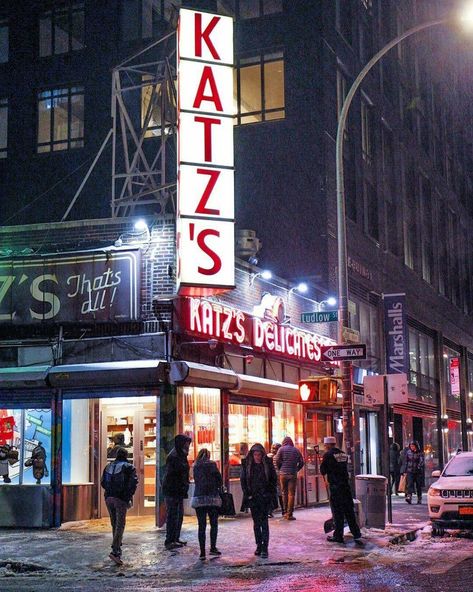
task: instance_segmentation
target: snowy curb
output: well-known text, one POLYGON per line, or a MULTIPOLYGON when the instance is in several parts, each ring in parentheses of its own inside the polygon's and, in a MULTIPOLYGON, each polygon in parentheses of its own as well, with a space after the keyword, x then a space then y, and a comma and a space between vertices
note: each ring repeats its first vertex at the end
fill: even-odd
POLYGON ((398 544, 406 542, 413 542, 416 538, 417 532, 424 530, 424 525, 417 527, 408 531, 401 533, 389 539, 389 544, 398 544))

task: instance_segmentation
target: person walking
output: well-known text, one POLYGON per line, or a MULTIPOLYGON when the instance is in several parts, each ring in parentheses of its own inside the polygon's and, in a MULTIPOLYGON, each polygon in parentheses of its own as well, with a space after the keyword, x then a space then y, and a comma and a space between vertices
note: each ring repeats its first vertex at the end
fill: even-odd
POLYGON ((301 453, 294 445, 293 441, 288 435, 282 440, 282 445, 275 457, 274 462, 276 467, 279 471, 280 486, 283 500, 283 505, 285 513, 283 517, 288 520, 293 520, 297 519, 293 515, 297 483, 297 473, 304 465, 304 461, 301 453))
POLYGON ((424 475, 424 455, 417 441, 412 441, 409 445, 408 449, 405 453, 401 469, 401 473, 406 475, 407 483, 407 489, 405 499, 408 504, 412 504, 412 495, 416 490, 417 496, 417 504, 422 504, 422 490, 424 475))
POLYGON ((362 545, 361 538, 361 532, 356 520, 352 494, 349 481, 348 467, 348 455, 337 447, 335 437, 325 437, 324 440, 325 453, 320 467, 320 471, 322 475, 327 477, 329 486, 330 502, 334 523, 334 531, 333 535, 326 538, 330 542, 344 543, 344 523, 345 517, 356 544, 362 545))
MULTIPOLYGON (((281 443, 273 443, 271 447, 271 451, 267 455, 272 461, 274 465, 276 472, 277 476, 276 499, 274 506, 274 510, 278 508, 278 504, 281 508, 282 514, 284 517, 284 506, 283 502, 281 489, 280 485, 279 470, 275 463, 275 458, 278 452, 281 447, 281 443)), ((274 517, 272 510, 269 515, 270 519, 274 517)))
POLYGON ((167 511, 165 547, 168 550, 179 548, 188 543, 180 540, 181 531, 183 519, 183 500, 188 497, 189 481, 189 466, 187 458, 191 441, 191 438, 185 435, 179 434, 174 438, 174 447, 168 455, 166 461, 162 484, 162 490, 167 511))
POLYGON ((115 459, 106 466, 102 474, 101 485, 104 490, 105 501, 110 517, 113 535, 112 546, 112 550, 109 556, 118 566, 123 564, 121 551, 123 535, 126 523, 126 516, 127 510, 131 507, 132 499, 138 484, 138 479, 135 468, 131 463, 127 462, 128 454, 124 448, 118 448, 115 455, 115 459))
POLYGON ((218 510, 222 502, 219 493, 219 491, 222 486, 222 477, 215 462, 210 459, 210 453, 206 448, 202 448, 199 452, 193 467, 193 474, 195 485, 194 495, 191 500, 191 506, 195 509, 198 521, 198 537, 200 548, 200 560, 206 560, 206 535, 207 515, 210 523, 210 555, 220 556, 221 554, 216 545, 218 532, 218 510))
POLYGON ((260 444, 254 444, 247 455, 246 462, 242 465, 241 482, 243 493, 243 507, 250 508, 253 523, 256 546, 255 555, 268 558, 269 528, 268 516, 273 508, 274 500, 276 493, 277 476, 273 461, 267 457, 264 447, 260 444))
POLYGON ((400 447, 396 442, 393 442, 390 447, 389 454, 390 473, 391 481, 391 494, 394 488, 395 495, 398 496, 399 494, 398 490, 401 472, 400 447))

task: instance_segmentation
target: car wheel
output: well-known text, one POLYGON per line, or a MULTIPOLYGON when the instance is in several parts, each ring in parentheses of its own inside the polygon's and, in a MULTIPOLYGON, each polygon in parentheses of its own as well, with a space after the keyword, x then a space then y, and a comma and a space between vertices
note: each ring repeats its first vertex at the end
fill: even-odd
POLYGON ((432 536, 435 537, 442 537, 445 533, 445 529, 441 527, 433 526, 432 529, 432 536))

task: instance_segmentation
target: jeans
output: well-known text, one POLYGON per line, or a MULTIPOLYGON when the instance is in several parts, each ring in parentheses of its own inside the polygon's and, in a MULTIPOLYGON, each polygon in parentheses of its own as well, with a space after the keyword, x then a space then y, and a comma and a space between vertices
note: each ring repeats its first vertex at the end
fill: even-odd
POLYGON ((183 519, 183 499, 181 498, 165 497, 165 503, 167 512, 166 527, 166 534, 165 545, 177 542, 180 538, 183 519))
POLYGON ((356 520, 352 495, 351 491, 349 487, 330 487, 330 504, 334 521, 334 537, 337 539, 343 539, 344 525, 345 518, 346 519, 350 530, 354 538, 357 539, 361 537, 361 532, 356 520))
POLYGON ((266 498, 257 498, 252 499, 250 502, 250 508, 253 521, 254 534, 257 547, 261 549, 267 550, 269 542, 269 527, 268 516, 270 509, 270 504, 266 498))
POLYGON ((297 485, 297 475, 288 475, 280 474, 280 483, 283 501, 284 510, 287 516, 292 516, 294 510, 296 489, 297 485))
POLYGON ((410 498, 416 489, 418 499, 421 499, 422 495, 422 473, 411 473, 407 472, 407 488, 406 497, 410 498))
POLYGON ((201 554, 205 555, 206 532, 207 516, 208 514, 210 525, 210 539, 211 543, 210 548, 213 549, 216 547, 218 531, 218 508, 214 506, 195 507, 195 509, 198 521, 198 535, 200 550, 201 554))
POLYGON ((112 548, 113 554, 120 557, 121 553, 122 540, 126 522, 126 516, 128 505, 125 501, 115 497, 107 497, 105 500, 107 508, 109 512, 113 535, 112 548))

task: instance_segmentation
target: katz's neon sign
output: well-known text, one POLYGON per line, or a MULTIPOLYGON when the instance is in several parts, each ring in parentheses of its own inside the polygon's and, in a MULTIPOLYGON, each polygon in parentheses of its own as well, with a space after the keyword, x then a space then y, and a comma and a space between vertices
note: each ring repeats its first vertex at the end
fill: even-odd
POLYGON ((182 299, 180 303, 180 319, 183 332, 201 337, 210 338, 229 343, 248 346, 257 351, 263 351, 291 358, 305 360, 311 362, 319 362, 321 358, 321 346, 335 344, 334 340, 293 326, 280 324, 272 320, 250 315, 221 303, 191 297, 182 299))
POLYGON ((233 102, 233 20, 229 17, 185 9, 181 9, 178 30, 178 201, 177 216, 178 292, 185 295, 204 295, 234 288, 234 205, 233 102))

